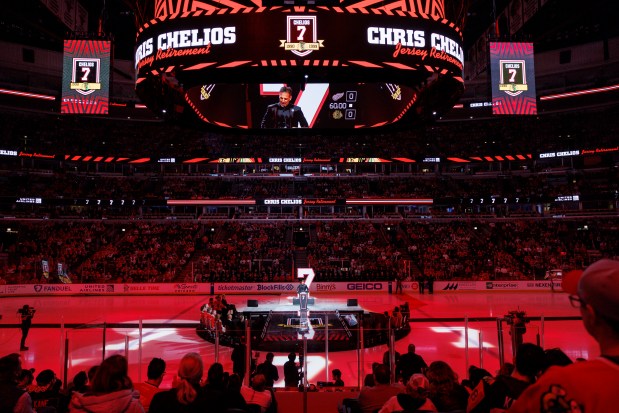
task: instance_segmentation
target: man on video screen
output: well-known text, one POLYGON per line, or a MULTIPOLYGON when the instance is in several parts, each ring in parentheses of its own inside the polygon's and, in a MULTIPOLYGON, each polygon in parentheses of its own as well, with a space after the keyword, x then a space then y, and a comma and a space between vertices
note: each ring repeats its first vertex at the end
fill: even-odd
POLYGON ((261 128, 284 128, 309 127, 308 123, 300 107, 291 103, 292 97, 292 89, 284 85, 279 92, 279 102, 268 106, 261 122, 261 128))

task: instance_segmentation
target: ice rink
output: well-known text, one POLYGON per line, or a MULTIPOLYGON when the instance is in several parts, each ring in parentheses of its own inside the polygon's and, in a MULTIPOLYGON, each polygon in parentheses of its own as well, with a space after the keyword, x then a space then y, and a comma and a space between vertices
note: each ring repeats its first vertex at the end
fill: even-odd
MULTIPOLYGON (((196 335, 200 307, 211 296, 197 295, 178 296, 129 296, 13 297, 0 299, 0 351, 2 355, 18 351, 21 334, 17 309, 28 303, 37 309, 27 341, 30 350, 22 352, 25 368, 33 367, 38 371, 49 368, 63 378, 65 353, 69 359, 67 373, 69 380, 78 372, 99 363, 104 356, 119 353, 128 355, 131 376, 134 381, 145 381, 146 367, 152 357, 162 357, 168 364, 164 387, 170 385, 180 359, 186 352, 197 351, 202 355, 207 366, 216 361, 221 362, 226 370, 232 372, 231 348, 206 342, 196 335)), ((432 295, 409 294, 365 293, 356 294, 359 306, 368 311, 379 312, 390 311, 407 301, 411 309, 411 333, 396 343, 396 351, 406 353, 409 342, 416 344, 418 353, 429 363, 436 360, 446 360, 463 379, 468 365, 482 366, 493 374, 499 367, 498 320, 511 310, 524 310, 531 319, 524 338, 527 342, 538 342, 545 348, 559 347, 573 359, 578 357, 589 358, 599 355, 599 348, 575 317, 579 316, 578 310, 571 307, 566 294, 558 292, 436 292, 432 295), (465 337, 468 332, 468 349, 465 337), (566 317, 570 320, 556 320, 566 317)), ((370 371, 372 362, 381 361, 388 346, 381 345, 367 349, 313 354, 308 357, 308 378, 311 383, 330 380, 328 372, 334 368, 341 369, 346 386, 357 386, 360 370, 362 376, 370 371)), ((259 306, 281 306, 291 302, 291 297, 283 295, 227 295, 227 301, 244 308, 248 299, 258 299, 259 306)), ((320 302, 344 308, 349 297, 343 294, 326 293, 313 295, 320 302)), ((283 366, 288 354, 276 353, 275 364, 279 367, 280 379, 276 386, 283 386, 283 366)), ((511 361, 511 344, 507 327, 504 322, 505 361, 511 361)), ((263 351, 258 362, 265 359, 263 351)))

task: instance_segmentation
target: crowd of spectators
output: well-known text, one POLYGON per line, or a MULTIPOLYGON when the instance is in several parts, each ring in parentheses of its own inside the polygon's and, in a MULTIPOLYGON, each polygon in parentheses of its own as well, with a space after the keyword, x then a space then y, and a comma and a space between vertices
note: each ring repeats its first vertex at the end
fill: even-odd
MULTIPOLYGON (((101 364, 77 373, 66 387, 52 369, 43 370, 34 377, 35 368, 25 365, 19 354, 13 353, 0 358, 0 391, 6 398, 0 401, 0 406, 10 403, 18 408, 9 411, 58 413, 87 411, 128 412, 167 412, 185 408, 201 406, 215 412, 225 412, 233 408, 238 413, 275 413, 277 409, 277 391, 285 390, 273 388, 280 375, 278 366, 273 365, 273 353, 269 353, 261 364, 256 359, 250 372, 250 386, 242 385, 242 377, 235 372, 226 372, 220 363, 212 363, 207 369, 200 353, 188 353, 181 359, 177 376, 170 389, 161 388, 162 380, 166 372, 166 362, 159 358, 152 359, 148 366, 147 380, 140 384, 129 378, 127 361, 122 355, 113 355, 105 359, 101 364)), ((374 364, 357 399, 344 399, 341 411, 365 413, 402 411, 404 406, 413 412, 418 410, 446 412, 466 410, 468 404, 472 412, 479 413, 495 408, 506 408, 552 366, 564 366, 572 364, 572 360, 558 349, 544 350, 535 344, 525 343, 519 347, 514 364, 506 363, 507 370, 494 374, 471 365, 467 377, 461 379, 448 363, 437 359, 427 364, 422 355, 415 353, 415 346, 411 343, 408 353, 400 357, 392 364, 390 360, 374 364), (474 391, 482 387, 486 390, 482 392, 474 391), (389 374, 393 367, 395 375, 389 374)), ((304 385, 299 383, 301 363, 295 361, 296 353, 292 352, 289 357, 295 380, 285 386, 287 390, 303 390, 304 385)), ((322 382, 322 388, 330 390, 344 385, 338 369, 334 369, 334 382, 322 382)), ((317 387, 311 384, 307 391, 318 391, 317 387)))
POLYGON ((128 363, 125 357, 118 354, 107 357, 101 364, 76 374, 68 386, 64 386, 53 370, 43 370, 36 376, 36 380, 32 377, 34 369, 23 369, 21 355, 14 353, 0 358, 0 406, 3 411, 26 413, 104 412, 111 413, 129 413, 191 411, 211 411, 217 413, 224 413, 233 409, 238 413, 276 413, 277 406, 272 386, 266 387, 263 373, 253 376, 251 386, 243 386, 238 375, 225 372, 223 366, 215 361, 206 371, 201 354, 190 352, 181 359, 177 375, 170 389, 160 388, 165 371, 166 362, 158 357, 149 362, 147 381, 135 384, 128 374, 128 363))
POLYGON ((351 281, 360 280, 393 281, 399 276, 413 280, 423 276, 438 280, 544 279, 550 271, 582 268, 597 258, 619 256, 619 243, 616 237, 617 217, 571 219, 445 220, 406 220, 387 222, 374 222, 366 220, 315 221, 306 225, 307 245, 299 246, 295 234, 296 222, 260 220, 245 221, 229 220, 202 221, 190 220, 144 220, 128 221, 84 220, 4 221, 0 227, 2 259, 0 263, 2 283, 53 283, 71 281, 75 283, 110 282, 287 282, 295 280, 293 268, 303 259, 325 281, 351 281))
POLYGON ((610 154, 549 160, 536 159, 508 162, 487 162, 483 173, 469 162, 455 169, 445 157, 529 154, 584 148, 611 148, 617 144, 612 139, 619 128, 617 107, 528 117, 433 123, 405 131, 390 131, 382 134, 263 136, 215 133, 197 128, 154 122, 63 116, 1 108, 5 155, 0 157, 0 214, 3 218, 0 267, 2 283, 58 282, 60 276, 75 282, 155 282, 186 281, 221 282, 288 281, 293 279, 294 268, 300 255, 326 280, 392 280, 403 273, 412 279, 523 279, 544 277, 553 268, 581 268, 599 256, 617 257, 616 225, 619 173, 610 154), (278 162, 258 163, 277 156, 322 159, 327 171, 311 176, 280 169, 278 162), (343 205, 342 199, 435 199, 433 206, 379 205, 343 205), (374 157, 418 159, 427 156, 443 159, 440 163, 390 163, 331 163, 323 160, 374 157), (327 200, 326 204, 293 206, 239 205, 239 201, 264 199, 327 200), (72 159, 72 154, 154 159, 145 163, 86 162, 72 159), (204 164, 162 163, 153 160, 194 157, 210 159, 247 157, 248 163, 208 162, 204 164), (292 226, 305 219, 311 222, 307 246, 298 246, 292 226), (223 206, 167 205, 167 200, 237 200, 223 206), (495 205, 487 197, 506 200, 495 205), (13 150, 26 156, 9 156, 13 150))
POLYGON ((610 167, 561 171, 557 173, 500 172, 469 175, 465 173, 451 174, 395 174, 319 177, 272 176, 266 177, 168 175, 164 174, 124 176, 120 174, 92 173, 29 169, 18 165, 0 171, 0 216, 24 219, 195 219, 203 220, 216 219, 317 219, 322 220, 345 219, 415 218, 431 216, 441 218, 508 217, 544 217, 558 215, 616 215, 619 169, 610 167), (432 205, 379 204, 369 202, 376 199, 432 199, 432 205), (262 199, 286 199, 303 200, 303 205, 262 205, 262 199), (217 200, 217 205, 193 205, 196 200, 217 200), (360 199, 361 204, 344 204, 344 200, 360 199), (169 205, 169 200, 182 200, 174 206, 169 205), (246 200, 251 200, 253 205, 240 205, 246 200), (369 204, 362 205, 365 198, 369 204))
MULTIPOLYGON (((397 411, 421 411, 482 413, 500 411, 514 412, 581 411, 612 411, 618 400, 613 392, 618 382, 616 345, 618 340, 616 304, 618 293, 619 261, 602 259, 589 266, 581 273, 573 273, 566 279, 565 288, 570 295, 570 302, 580 310, 586 330, 600 346, 601 357, 590 360, 572 360, 558 348, 544 349, 536 344, 524 342, 517 347, 512 363, 504 363, 496 374, 475 366, 469 367, 466 377, 462 378, 443 360, 426 361, 413 344, 409 345, 407 353, 400 356, 393 348, 387 351, 381 363, 375 362, 356 398, 342 398, 339 408, 342 413, 389 413, 397 411)), ((217 413, 276 413, 278 404, 274 384, 279 378, 279 368, 273 364, 274 354, 269 352, 262 364, 256 359, 250 366, 250 386, 242 385, 242 376, 224 371, 222 363, 214 362, 206 369, 201 355, 191 351, 182 358, 171 389, 160 388, 166 365, 164 360, 155 357, 149 364, 146 382, 135 384, 129 376, 127 359, 119 353, 105 358, 101 364, 77 373, 69 385, 65 387, 53 370, 46 369, 34 376, 35 368, 25 365, 20 354, 14 353, 0 357, 0 406, 4 411, 60 413, 65 412, 157 412, 207 410, 217 413)), ((294 380, 285 382, 295 389, 300 377, 295 352, 288 357, 294 380)), ((222 295, 202 308, 220 308, 224 314, 227 306, 222 295)), ((299 390, 314 391, 318 388, 301 384, 299 390)), ((334 374, 333 386, 340 386, 344 383, 334 374)))
MULTIPOLYGON (((428 198, 432 199, 493 197, 513 199, 520 198, 523 204, 528 197, 531 203, 540 202, 552 203, 557 196, 579 195, 582 199, 599 200, 611 200, 617 188, 618 171, 611 167, 593 169, 563 170, 560 174, 517 172, 498 172, 473 175, 461 174, 431 174, 353 175, 324 177, 318 176, 298 178, 293 176, 254 177, 250 176, 214 176, 170 175, 153 173, 128 176, 79 172, 43 170, 33 171, 14 166, 0 172, 0 180, 4 183, 0 189, 0 197, 17 199, 21 197, 39 197, 51 204, 74 199, 107 200, 148 200, 158 202, 160 206, 165 206, 165 199, 188 200, 206 199, 233 200, 276 198, 340 199, 379 198, 428 198)), ((81 211, 75 209, 75 205, 65 202, 65 208, 56 207, 56 215, 76 215, 81 211)), ((0 211, 7 214, 15 211, 16 205, 5 202, 0 211)), ((114 205, 90 205, 109 210, 122 207, 118 203, 114 205)), ((194 207, 194 215, 199 214, 194 207)))
POLYGON ((182 157, 205 156, 210 158, 231 157, 263 157, 294 156, 324 158, 355 157, 480 156, 500 154, 525 154, 578 149, 584 145, 589 148, 616 146, 614 137, 619 131, 617 106, 599 110, 557 113, 526 117, 476 119, 456 122, 438 122, 405 131, 362 135, 357 129, 354 134, 307 134, 288 136, 272 136, 231 133, 204 132, 203 128, 184 125, 162 125, 163 121, 153 122, 98 118, 72 117, 4 109, 0 113, 0 122, 3 126, 4 145, 28 152, 71 154, 79 153, 106 156, 141 156, 182 157), (149 154, 145 154, 145 148, 149 148, 149 154))

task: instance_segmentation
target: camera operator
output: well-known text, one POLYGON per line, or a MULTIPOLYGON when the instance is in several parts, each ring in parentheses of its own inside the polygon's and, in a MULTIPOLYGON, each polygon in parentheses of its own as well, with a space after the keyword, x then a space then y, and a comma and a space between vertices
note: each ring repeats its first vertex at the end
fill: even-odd
POLYGON ((32 323, 32 319, 36 310, 32 307, 26 304, 21 308, 16 311, 20 314, 21 322, 21 326, 22 336, 21 340, 20 351, 28 350, 28 347, 26 347, 25 342, 29 332, 32 323))
POLYGON ((512 347, 514 355, 519 346, 523 343, 523 337, 526 332, 526 325, 529 321, 527 317, 525 311, 513 310, 508 313, 505 317, 505 319, 510 327, 511 325, 510 334, 512 337, 512 347))

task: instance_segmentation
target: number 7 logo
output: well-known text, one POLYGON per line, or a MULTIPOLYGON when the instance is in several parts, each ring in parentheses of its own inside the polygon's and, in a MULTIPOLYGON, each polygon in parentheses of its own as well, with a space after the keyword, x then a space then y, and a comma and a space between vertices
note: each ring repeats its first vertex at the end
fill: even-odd
POLYGON ((312 52, 324 47, 323 40, 317 40, 317 16, 298 15, 296 16, 287 16, 287 23, 286 30, 287 34, 285 40, 280 40, 280 47, 283 47, 285 51, 290 51, 298 56, 302 57, 306 56, 312 52))
POLYGON ((309 289, 315 276, 314 270, 311 268, 298 268, 297 271, 297 278, 301 279, 305 277, 305 283, 309 289))

